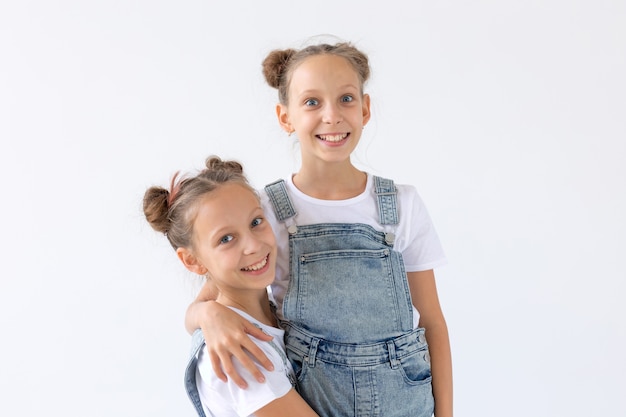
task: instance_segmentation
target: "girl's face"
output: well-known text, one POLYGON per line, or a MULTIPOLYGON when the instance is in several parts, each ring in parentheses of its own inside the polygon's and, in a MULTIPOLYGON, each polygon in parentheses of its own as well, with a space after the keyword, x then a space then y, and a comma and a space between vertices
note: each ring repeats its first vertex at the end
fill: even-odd
POLYGON ((258 293, 258 289, 264 289, 274 281, 277 249, 273 230, 264 217, 264 213, 257 198, 252 191, 240 184, 233 183, 223 185, 202 199, 193 225, 194 235, 194 252, 182 248, 178 250, 179 256, 188 269, 200 274, 207 274, 224 294, 234 298, 242 296, 247 292, 258 293))
POLYGON ((277 113, 281 126, 288 132, 295 131, 300 143, 303 162, 317 159, 326 162, 339 162, 347 160, 359 141, 363 127, 370 119, 370 103, 368 95, 361 96, 361 87, 357 73, 346 59, 332 55, 317 55, 306 59, 293 71, 288 93, 289 103, 286 107, 280 103, 277 107, 277 113))

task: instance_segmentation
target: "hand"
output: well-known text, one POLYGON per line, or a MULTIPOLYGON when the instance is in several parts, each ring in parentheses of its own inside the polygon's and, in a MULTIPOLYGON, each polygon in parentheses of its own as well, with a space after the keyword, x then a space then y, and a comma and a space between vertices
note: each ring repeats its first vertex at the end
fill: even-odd
POLYGON ((213 369, 217 377, 226 383, 228 377, 241 388, 247 388, 247 383, 235 370, 232 360, 233 355, 242 365, 259 382, 264 382, 265 378, 253 360, 253 358, 269 371, 273 371, 273 364, 256 344, 251 340, 250 336, 265 341, 270 341, 273 337, 266 334, 240 315, 228 308, 214 301, 198 302, 200 308, 204 311, 198 319, 206 342, 206 346, 213 369))

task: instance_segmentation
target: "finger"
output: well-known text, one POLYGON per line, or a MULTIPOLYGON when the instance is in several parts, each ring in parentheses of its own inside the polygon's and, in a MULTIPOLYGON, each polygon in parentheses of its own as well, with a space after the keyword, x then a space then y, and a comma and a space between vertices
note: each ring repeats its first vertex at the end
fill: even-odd
POLYGON ((248 386, 247 382, 243 379, 241 375, 238 374, 235 368, 230 355, 225 356, 227 357, 222 358, 221 362, 223 371, 227 376, 233 382, 242 389, 246 389, 248 386))
POLYGON ((221 362, 218 355, 210 351, 209 352, 209 356, 212 367, 214 372, 218 378, 219 379, 224 382, 227 382, 227 377, 222 368, 221 362))
POLYGON ((244 329, 246 333, 260 340, 265 341, 269 341, 273 339, 273 336, 270 335, 266 333, 261 329, 255 326, 246 326, 244 329))
MULTIPOLYGON (((247 343, 243 346, 255 360, 259 362, 263 367, 269 371, 274 371, 274 366, 270 359, 266 355, 263 351, 257 344, 251 342, 247 343)), ((253 366, 255 371, 257 370, 257 365, 250 359, 249 355, 245 355, 248 356, 249 363, 253 366)), ((255 375, 255 373, 247 367, 245 368, 255 375)))
MULTIPOLYGON (((242 350, 239 354, 234 354, 235 357, 244 369, 251 374, 253 378, 257 380, 260 384, 265 382, 265 377, 258 367, 258 366, 253 360, 248 353, 242 350)), ((225 370, 229 376, 234 378, 234 376, 230 374, 225 370)), ((253 344, 255 347, 257 346, 253 344)), ((239 377, 239 375, 236 376, 239 377)))

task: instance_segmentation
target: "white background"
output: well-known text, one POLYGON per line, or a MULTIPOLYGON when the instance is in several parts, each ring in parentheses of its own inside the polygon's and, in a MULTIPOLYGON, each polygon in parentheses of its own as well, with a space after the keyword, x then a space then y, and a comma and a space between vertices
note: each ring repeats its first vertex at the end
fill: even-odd
POLYGON ((198 169, 209 154, 240 159, 257 187, 298 169, 298 150, 278 127, 273 112, 277 94, 264 83, 260 71, 261 60, 272 48, 297 47, 314 35, 330 34, 353 42, 371 56, 373 119, 365 131, 357 157, 362 169, 416 185, 431 212, 450 262, 436 273, 453 346, 456 416, 626 416, 626 344, 624 295, 626 238, 626 3, 619 1, 353 1, 319 0, 314 2, 264 1, 6 1, 0 5, 0 258, 0 416, 193 416, 181 382, 189 341, 183 326, 184 311, 197 289, 197 280, 185 273, 165 239, 150 228, 142 217, 141 200, 147 186, 166 184, 174 170, 198 169))

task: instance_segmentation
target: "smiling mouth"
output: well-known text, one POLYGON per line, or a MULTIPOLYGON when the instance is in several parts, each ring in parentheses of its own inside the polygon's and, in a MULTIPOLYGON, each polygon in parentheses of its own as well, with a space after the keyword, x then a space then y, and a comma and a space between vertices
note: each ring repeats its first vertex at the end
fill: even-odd
POLYGON ((243 271, 251 272, 252 271, 257 271, 263 268, 267 265, 268 261, 269 255, 268 255, 259 262, 253 265, 248 266, 240 269, 243 271))
POLYGON ((329 142, 339 142, 343 140, 349 136, 349 133, 343 133, 343 134, 323 135, 316 135, 316 137, 322 140, 329 142))

